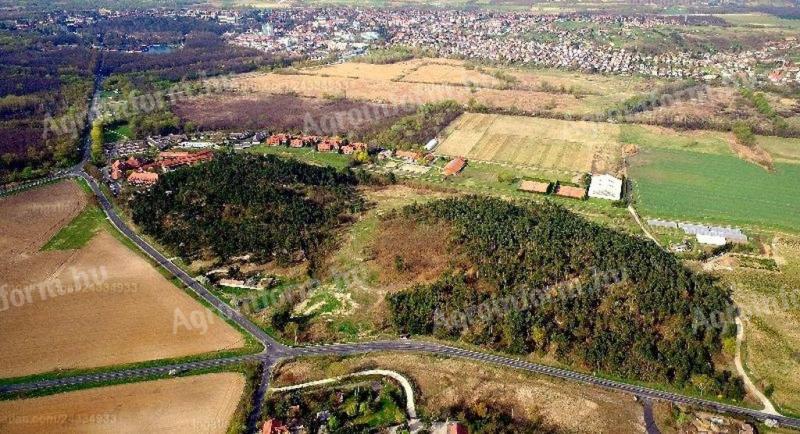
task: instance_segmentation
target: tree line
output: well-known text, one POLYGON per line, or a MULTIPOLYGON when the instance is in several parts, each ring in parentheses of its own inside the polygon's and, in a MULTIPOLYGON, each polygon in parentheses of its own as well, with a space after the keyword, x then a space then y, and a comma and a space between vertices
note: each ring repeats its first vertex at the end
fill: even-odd
POLYGON ((610 373, 628 378, 676 384, 681 387, 704 381, 709 385, 702 391, 740 400, 744 394, 741 380, 728 372, 715 370, 713 359, 720 351, 722 338, 736 331, 734 327, 696 327, 695 317, 708 318, 731 307, 730 292, 707 275, 694 273, 682 266, 677 259, 654 244, 587 221, 555 204, 510 203, 499 199, 478 196, 443 200, 424 205, 413 205, 389 217, 422 222, 443 222, 453 227, 453 250, 464 256, 464 265, 452 269, 432 284, 414 286, 388 297, 392 325, 401 333, 427 334, 446 339, 456 339, 515 354, 544 353, 582 369, 610 373))

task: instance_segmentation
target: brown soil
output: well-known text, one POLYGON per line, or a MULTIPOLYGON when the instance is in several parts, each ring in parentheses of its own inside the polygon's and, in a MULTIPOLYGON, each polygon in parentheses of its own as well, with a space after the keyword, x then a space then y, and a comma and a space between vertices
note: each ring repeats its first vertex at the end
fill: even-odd
POLYGON ((244 376, 236 373, 219 373, 97 388, 31 399, 0 402, 0 432, 12 432, 20 434, 50 432, 179 433, 225 433, 242 395, 245 383, 244 376))
POLYGON ((731 137, 728 141, 732 151, 741 159, 755 164, 763 168, 768 171, 774 171, 774 163, 771 155, 765 150, 756 144, 752 146, 746 146, 741 144, 736 140, 731 137))
POLYGON ((443 223, 430 224, 408 221, 399 217, 389 220, 380 222, 378 231, 372 251, 379 269, 382 283, 400 287, 406 287, 411 284, 432 282, 442 275, 451 263, 452 254, 451 229, 443 223))
POLYGON ((0 313, 0 377, 15 377, 62 369, 89 368, 184 356, 243 347, 244 341, 240 333, 205 308, 155 270, 149 263, 105 231, 101 231, 80 250, 37 252, 38 248, 77 212, 71 206, 85 200, 83 192, 71 181, 39 190, 33 190, 0 202, 0 213, 3 217, 1 242, 6 245, 10 237, 19 245, 14 254, 0 257, 3 294, 9 302, 0 313), (28 219, 32 210, 50 203, 71 205, 53 209, 53 215, 45 213, 40 220, 28 219), (26 294, 21 303, 12 303, 12 294, 26 294), (42 227, 41 232, 24 230, 37 224, 42 227))

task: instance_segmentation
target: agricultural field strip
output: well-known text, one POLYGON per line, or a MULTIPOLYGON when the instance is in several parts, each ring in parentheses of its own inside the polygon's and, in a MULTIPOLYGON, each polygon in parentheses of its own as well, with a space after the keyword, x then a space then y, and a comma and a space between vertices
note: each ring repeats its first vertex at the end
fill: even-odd
MULTIPOLYGON (((462 349, 439 344, 407 340, 382 341, 353 344, 339 344, 304 347, 287 347, 280 344, 258 327, 231 309, 218 307, 224 313, 229 313, 242 322, 245 330, 256 329, 254 336, 265 344, 265 351, 259 354, 194 362, 157 367, 126 370, 102 374, 102 378, 114 379, 163 374, 173 369, 183 372, 245 361, 262 361, 266 369, 272 367, 276 360, 315 355, 351 355, 379 351, 398 351, 421 352, 448 357, 458 357, 522 370, 607 388, 644 397, 697 406, 720 412, 748 416, 760 420, 773 419, 786 426, 800 428, 800 419, 766 414, 760 411, 672 393, 538 364, 502 356, 462 349)), ((139 237, 118 217, 112 205, 90 175, 80 171, 79 176, 83 177, 89 184, 107 215, 121 232, 141 247, 159 263, 193 289, 201 288, 198 294, 214 305, 226 305, 139 237)), ((0 387, 0 394, 51 388, 61 386, 91 383, 98 374, 16 384, 0 387)))

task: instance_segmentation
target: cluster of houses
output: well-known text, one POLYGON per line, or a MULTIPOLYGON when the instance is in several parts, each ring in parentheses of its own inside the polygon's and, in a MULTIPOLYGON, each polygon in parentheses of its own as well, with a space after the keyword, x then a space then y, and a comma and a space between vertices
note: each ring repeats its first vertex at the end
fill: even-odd
POLYGON ((267 138, 266 144, 270 146, 286 146, 294 148, 312 147, 320 152, 334 152, 349 155, 353 154, 358 151, 368 151, 368 144, 359 142, 349 142, 348 140, 337 137, 330 137, 310 135, 296 135, 281 133, 272 135, 267 138))
POLYGON ((597 174, 592 176, 588 190, 582 187, 569 185, 564 185, 558 182, 553 183, 544 181, 524 180, 520 182, 518 189, 525 192, 544 194, 552 194, 558 196, 576 199, 584 199, 587 197, 601 199, 614 201, 618 201, 622 199, 624 182, 623 180, 608 174, 597 174))
MULTIPOLYGON (((680 16, 601 14, 532 14, 516 11, 457 10, 341 8, 299 8, 264 12, 262 18, 267 24, 232 37, 232 43, 269 52, 321 59, 334 55, 347 58, 373 46, 398 45, 428 49, 442 56, 475 59, 627 75, 637 74, 668 78, 692 78, 709 81, 740 77, 768 79, 758 65, 787 62, 787 53, 799 46, 796 37, 788 36, 766 41, 759 49, 739 51, 711 50, 705 52, 667 48, 655 53, 626 49, 614 41, 636 41, 644 30, 667 26, 727 26, 726 21, 711 15, 686 15, 680 16)), ((800 82, 794 65, 789 65, 770 75, 772 80, 800 82)))
POLYGON ((159 172, 164 173, 182 166, 188 166, 203 162, 210 161, 213 159, 213 151, 208 150, 198 152, 180 151, 164 151, 160 152, 155 160, 151 161, 143 157, 136 157, 132 156, 125 160, 116 160, 110 165, 109 172, 109 177, 111 181, 118 182, 124 178, 132 185, 147 186, 155 184, 159 178, 159 172))

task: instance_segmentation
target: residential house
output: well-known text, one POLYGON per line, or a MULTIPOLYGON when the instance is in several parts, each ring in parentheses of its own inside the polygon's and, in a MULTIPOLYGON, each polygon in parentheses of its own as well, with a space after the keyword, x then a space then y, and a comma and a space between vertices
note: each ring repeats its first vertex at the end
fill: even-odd
POLYGON ((127 179, 129 183, 136 185, 153 185, 158 181, 159 177, 158 173, 148 172, 134 172, 129 175, 127 179))
POLYGON ((269 419, 262 425, 262 434, 287 434, 291 431, 280 421, 275 419, 269 419))

